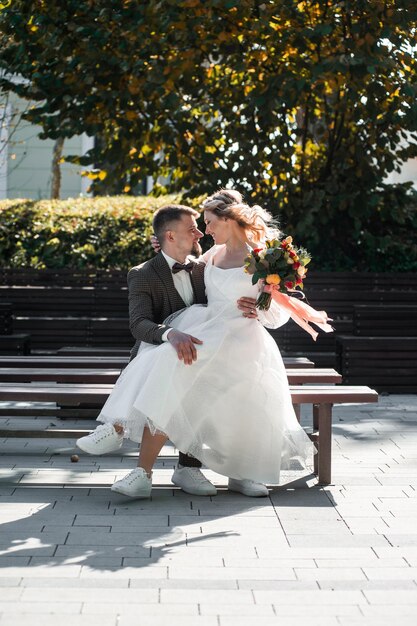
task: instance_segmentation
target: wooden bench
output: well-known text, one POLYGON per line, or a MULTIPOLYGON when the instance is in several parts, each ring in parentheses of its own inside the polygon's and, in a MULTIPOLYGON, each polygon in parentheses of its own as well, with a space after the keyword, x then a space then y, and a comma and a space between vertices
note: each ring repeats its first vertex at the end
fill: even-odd
POLYGON ((56 368, 60 369, 65 368, 85 368, 90 369, 105 368, 122 368, 126 366, 128 362, 128 357, 108 357, 102 356, 98 357, 74 356, 57 356, 53 355, 49 356, 31 354, 27 356, 0 356, 0 368, 16 368, 20 367, 25 368, 29 367, 40 368, 56 368))
POLYGON ((30 353, 31 345, 30 338, 30 334, 21 334, 16 334, 0 335, 0 355, 25 355, 30 353))
MULTIPOLYGON (((105 357, 116 356, 121 357, 123 356, 129 358, 130 354, 130 348, 123 348, 121 347, 117 348, 109 346, 64 346, 56 351, 57 356, 82 356, 105 357)), ((131 346, 133 341, 131 336, 131 346)))
MULTIPOLYGON (((378 398, 377 393, 368 387, 328 386, 320 386, 307 385, 290 387, 293 405, 313 404, 315 408, 312 439, 317 447, 318 452, 314 460, 314 471, 318 476, 319 484, 329 484, 331 480, 331 446, 332 408, 334 404, 347 403, 361 403, 376 402, 378 398)), ((46 386, 38 384, 14 384, 0 383, 0 401, 8 400, 17 401, 58 402, 62 405, 72 405, 86 403, 103 405, 111 391, 113 385, 69 385, 63 384, 46 386)), ((68 436, 78 437, 84 435, 85 431, 72 431, 68 436)), ((13 436, 14 431, 9 431, 8 436, 13 436)), ((3 430, 1 436, 6 436, 3 430)))
POLYGON ((344 383, 353 384, 370 384, 379 391, 387 391, 393 393, 417 393, 417 337, 377 337, 339 336, 336 343, 337 347, 337 368, 342 374, 344 383))
POLYGON ((12 303, 6 302, 0 302, 0 335, 11 335, 13 331, 12 316, 13 308, 12 303))
POLYGON ((355 336, 370 337, 374 337, 378 336, 387 337, 417 337, 417 304, 409 304, 407 302, 394 305, 354 305, 354 311, 353 328, 355 336))
MULTIPOLYGON (((0 368, 28 367, 65 368, 121 368, 127 365, 129 361, 128 356, 63 356, 61 352, 57 355, 46 356, 42 355, 32 355, 23 357, 7 356, 0 357, 0 368)), ((284 364, 287 369, 294 368, 314 368, 314 363, 308 359, 298 357, 294 358, 290 357, 283 357, 284 364)))
POLYGON ((70 342, 79 346, 99 346, 108 347, 117 346, 129 350, 132 345, 132 336, 129 329, 129 323, 127 317, 121 317, 55 316, 14 316, 14 331, 22 333, 30 333, 32 349, 37 350, 57 350, 70 342))
MULTIPOLYGON (((0 382, 35 382, 39 381, 50 382, 65 383, 114 384, 121 373, 122 368, 98 368, 94 369, 86 368, 75 368, 23 367, 8 368, 0 367, 0 382)), ((342 379, 341 375, 333 369, 311 368, 291 368, 287 370, 289 384, 321 383, 340 383, 342 379)))

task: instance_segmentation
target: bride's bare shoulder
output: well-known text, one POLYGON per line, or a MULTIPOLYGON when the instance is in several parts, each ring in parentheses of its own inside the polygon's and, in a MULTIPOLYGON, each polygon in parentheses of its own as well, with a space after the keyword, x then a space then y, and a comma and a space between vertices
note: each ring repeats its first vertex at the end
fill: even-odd
POLYGON ((201 256, 200 255, 199 260, 204 261, 202 262, 206 263, 214 257, 217 253, 220 250, 224 247, 224 243, 220 245, 214 245, 201 256))

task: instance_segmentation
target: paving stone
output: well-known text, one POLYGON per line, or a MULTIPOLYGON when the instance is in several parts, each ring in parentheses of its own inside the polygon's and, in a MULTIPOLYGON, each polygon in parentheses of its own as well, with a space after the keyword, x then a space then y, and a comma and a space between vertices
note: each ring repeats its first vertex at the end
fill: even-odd
POLYGON ((231 557, 223 559, 225 567, 230 568, 270 569, 273 568, 279 570, 280 568, 305 567, 303 568, 310 567, 314 568, 317 567, 315 560, 311 558, 312 559, 298 557, 294 555, 294 556, 287 558, 271 558, 245 559, 237 557, 231 557))
POLYGON ((278 575, 275 579, 260 578, 254 579, 237 579, 237 586, 239 589, 264 590, 276 590, 280 591, 285 590, 314 590, 318 589, 318 585, 317 581, 311 580, 298 580, 294 579, 290 580, 280 579, 278 575))
POLYGON ((346 536, 351 537, 351 532, 343 519, 340 518, 329 521, 321 519, 318 523, 314 523, 310 520, 306 519, 299 519, 281 520, 284 531, 289 535, 293 536, 298 534, 303 535, 305 534, 310 535, 314 534, 321 535, 325 533, 329 535, 346 536))
MULTIPOLYGON (((172 565, 179 566, 190 566, 195 567, 196 559, 192 551, 185 550, 182 552, 171 553, 171 552, 157 554, 157 564, 160 566, 168 566, 172 565)), ((224 566, 224 558, 222 554, 218 553, 213 555, 204 553, 198 555, 198 562, 200 566, 216 567, 220 567, 224 566)), ((134 567, 141 567, 149 563, 150 558, 130 557, 123 557, 123 565, 134 567)), ((155 549, 152 549, 152 553, 155 553, 155 549)), ((256 555, 254 555, 254 559, 256 559, 256 555)), ((247 559, 248 561, 253 559, 247 559)))
POLYGON ((258 617, 264 618, 265 617, 274 617, 275 614, 272 605, 259 605, 251 604, 253 605, 245 604, 240 605, 232 604, 218 604, 220 603, 210 604, 203 602, 199 604, 199 608, 201 615, 220 615, 222 621, 226 615, 235 617, 239 616, 255 618, 258 617))
MULTIPOLYGON (((59 588, 53 587, 54 599, 55 602, 63 602, 67 603, 74 602, 98 602, 102 603, 113 602, 114 598, 113 594, 109 593, 104 594, 100 588, 59 588)), ((117 590, 117 598, 119 602, 128 602, 133 601, 143 603, 158 603, 158 591, 155 589, 127 589, 121 588, 117 590)), ((40 602, 47 601, 50 593, 49 589, 43 589, 27 587, 21 590, 21 600, 24 602, 40 602)))
MULTIPOLYGON (((0 572, 0 576, 24 577, 27 576, 34 577, 38 576, 44 578, 46 577, 55 578, 56 574, 56 568, 52 564, 48 566, 39 566, 30 564, 24 567, 9 567, 6 572, 4 567, 0 572)), ((64 567, 66 578, 79 577, 81 569, 81 566, 77 565, 68 565, 64 567)))
POLYGON ((289 616, 298 617, 299 620, 304 619, 308 624, 310 617, 314 617, 323 618, 324 615, 341 617, 342 616, 348 616, 351 618, 363 616, 362 610, 362 606, 345 604, 333 605, 316 605, 306 606, 305 604, 283 605, 274 604, 273 607, 276 615, 281 618, 289 616))
POLYGON ((120 566, 116 568, 109 569, 111 568, 102 569, 101 571, 94 567, 87 565, 81 567, 80 578, 93 578, 97 580, 108 578, 115 580, 118 578, 129 579, 140 579, 144 578, 149 579, 156 579, 158 580, 167 578, 167 567, 162 567, 151 564, 142 568, 138 567, 132 567, 120 566))
POLYGON ((259 568, 255 569, 243 568, 217 567, 201 567, 199 566, 192 568, 169 566, 169 579, 189 578, 198 580, 211 579, 224 580, 237 579, 244 579, 249 578, 254 580, 258 579, 265 580, 271 579, 276 580, 295 580, 294 570, 290 567, 277 569, 273 568, 263 569, 259 568))
MULTIPOLYGON (((351 567, 374 568, 379 568, 382 570, 386 568, 408 568, 409 564, 405 559, 400 557, 396 558, 384 558, 380 559, 375 555, 373 559, 368 560, 364 558, 352 559, 316 559, 315 562, 317 567, 347 568, 351 567)), ((301 567, 305 567, 305 565, 301 565, 301 567)))
POLYGON ((390 591, 389 589, 382 591, 377 590, 367 591, 369 590, 364 591, 364 595, 370 604, 403 606, 412 605, 417 605, 417 587, 413 590, 407 591, 400 590, 390 591))
MULTIPOLYGON (((59 615, 59 626, 117 626, 118 623, 116 614, 112 615, 99 616, 70 614, 66 615, 59 615)), ((32 612, 20 614, 16 613, 2 613, 0 620, 1 626, 33 626, 34 620, 32 612)), ((57 626, 57 614, 44 614, 36 614, 37 621, 44 626, 57 626)))
MULTIPOLYGON (((7 577, 2 578, 1 576, 0 579, 0 588, 12 588, 21 586, 22 578, 16 578, 7 576, 7 577)), ((1 592, 0 595, 1 597, 1 592)))
MULTIPOLYGON (((17 603, 0 601, 0 613, 4 613, 8 614, 15 613, 32 613, 34 616, 40 613, 43 614, 57 614, 61 615, 70 614, 80 614, 82 605, 81 602, 61 603, 56 603, 52 601, 38 602, 21 602, 17 603)), ((35 622, 37 617, 32 617, 35 622)))
POLYGON ((360 605, 366 602, 365 598, 360 591, 334 591, 315 589, 317 590, 301 590, 269 591, 258 590, 254 591, 254 596, 256 604, 267 604, 271 603, 281 605, 293 605, 298 604, 299 606, 320 605, 331 605, 336 606, 340 604, 345 604, 360 605))
POLYGON ((169 589, 173 590, 177 589, 184 590, 190 590, 189 593, 193 593, 197 588, 199 591, 206 590, 236 590, 240 589, 236 580, 226 580, 222 579, 218 580, 172 579, 162 579, 154 580, 145 578, 136 578, 130 579, 129 588, 149 588, 162 590, 163 589, 169 589))
MULTIPOLYGON (((267 617, 262 619, 262 626, 299 626, 299 617, 294 617, 286 616, 284 623, 281 616, 276 616, 274 617, 267 617)), ((220 622, 221 626, 253 626, 252 618, 225 616, 227 617, 222 616, 220 622)), ((322 616, 318 617, 312 617, 308 619, 308 623, 312 626, 338 626, 339 623, 335 616, 322 616)))
POLYGON ((123 579, 103 578, 99 579, 93 578, 65 578, 62 571, 58 571, 56 576, 52 581, 50 577, 46 578, 38 577, 34 578, 28 577, 21 579, 21 587, 42 588, 46 588, 50 590, 50 593, 53 593, 55 588, 90 588, 95 589, 97 588, 115 590, 122 589, 127 589, 129 586, 129 579, 123 579))
POLYGON ((387 540, 392 546, 397 547, 405 546, 408 547, 417 547, 417 532, 414 534, 405 534, 407 533, 399 534, 393 534, 390 532, 385 532, 384 534, 387 540))
POLYGON ((163 546, 178 542, 180 540, 185 543, 186 539, 184 533, 180 532, 162 533, 160 534, 156 533, 156 537, 149 536, 149 533, 136 532, 107 532, 101 528, 95 532, 89 533, 84 533, 81 528, 79 530, 70 532, 65 543, 69 546, 90 546, 93 540, 96 545, 105 546, 141 546, 146 547, 157 546, 155 547, 163 546))
POLYGON ((74 526, 78 526, 87 527, 92 526, 99 527, 103 526, 118 527, 116 528, 125 527, 132 530, 132 524, 136 528, 150 527, 157 528, 165 528, 169 526, 167 525, 174 526, 177 524, 168 524, 171 516, 167 515, 148 515, 145 517, 138 516, 135 520, 132 520, 132 516, 118 515, 111 515, 107 513, 99 515, 76 515, 74 522, 74 526))
POLYGON ((23 566, 29 564, 30 556, 19 556, 12 555, 8 556, 0 556, 0 568, 14 566, 23 566))
POLYGON ((366 580, 364 572, 358 567, 346 567, 342 569, 330 567, 324 568, 325 567, 315 569, 311 568, 307 568, 307 569, 295 567, 294 569, 296 576, 299 580, 315 580, 317 581, 333 579, 337 578, 339 580, 366 580))
POLYGON ((365 567, 363 570, 368 579, 373 580, 417 580, 417 567, 401 567, 369 568, 365 567))
POLYGON ((78 550, 72 545, 61 545, 56 547, 55 557, 71 557, 76 556, 84 560, 79 562, 88 562, 89 559, 103 558, 128 557, 133 557, 150 558, 151 554, 151 548, 138 545, 137 546, 133 545, 126 546, 112 545, 92 544, 88 546, 78 546, 79 550, 78 550))
POLYGON ((197 588, 191 594, 188 590, 174 589, 161 589, 160 599, 162 603, 192 603, 196 602, 199 603, 204 602, 216 604, 216 603, 225 604, 253 604, 254 600, 252 594, 249 590, 202 590, 197 588))
POLYGON ((307 534, 293 535, 288 534, 287 537, 291 547, 305 547, 326 546, 343 547, 347 549, 357 547, 374 547, 387 545, 391 542, 384 536, 375 534, 373 535, 369 534, 347 535, 338 534, 330 535, 324 535, 320 534, 314 535, 305 533, 307 534))
POLYGON ((359 590, 363 592, 366 590, 377 590, 386 589, 390 590, 394 589, 405 590, 415 590, 416 586, 415 582, 411 580, 354 580, 330 579, 328 580, 323 580, 317 581, 319 588, 325 590, 332 590, 336 591, 347 590, 359 590))
MULTIPOLYGON (((148 615, 146 618, 146 626, 167 626, 167 621, 169 618, 169 626, 218 626, 219 622, 215 616, 208 616, 168 615, 154 616, 148 615)), ((121 615, 117 626, 138 626, 138 617, 131 615, 121 615)))
MULTIPOLYGON (((317 559, 317 558, 340 559, 373 558, 375 555, 374 548, 369 546, 361 547, 353 546, 348 549, 344 547, 329 547, 325 544, 320 543, 320 545, 311 546, 306 542, 306 546, 295 547, 291 546, 276 548, 273 551, 263 547, 256 550, 256 556, 262 559, 274 557, 279 558, 310 558, 317 559)), ((387 541, 383 546, 389 548, 387 541)))

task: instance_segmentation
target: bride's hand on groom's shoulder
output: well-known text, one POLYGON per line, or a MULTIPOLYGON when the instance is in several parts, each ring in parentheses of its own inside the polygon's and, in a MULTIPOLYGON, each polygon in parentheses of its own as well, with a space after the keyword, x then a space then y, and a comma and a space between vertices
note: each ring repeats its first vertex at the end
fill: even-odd
POLYGON ((157 254, 161 249, 161 247, 158 238, 153 234, 150 239, 152 248, 157 254))
POLYGON ((171 328, 167 338, 176 351, 179 359, 184 361, 187 366, 197 360, 197 355, 196 344, 200 345, 204 342, 193 336, 171 328))

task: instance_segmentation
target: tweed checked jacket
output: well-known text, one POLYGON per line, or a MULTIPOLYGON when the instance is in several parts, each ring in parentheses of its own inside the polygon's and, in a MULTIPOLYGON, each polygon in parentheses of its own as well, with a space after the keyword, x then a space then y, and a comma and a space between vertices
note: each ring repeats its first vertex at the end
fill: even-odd
MULTIPOLYGON (((163 255, 160 251, 154 258, 130 270, 127 277, 129 296, 129 318, 130 330, 136 342, 131 352, 131 359, 137 355, 141 341, 153 344, 161 344, 163 334, 170 327, 162 323, 168 316, 186 306, 180 295, 175 288, 171 271, 163 255)), ((203 305, 207 302, 204 283, 204 271, 205 263, 197 262, 190 275, 194 296, 194 303, 203 305)))

